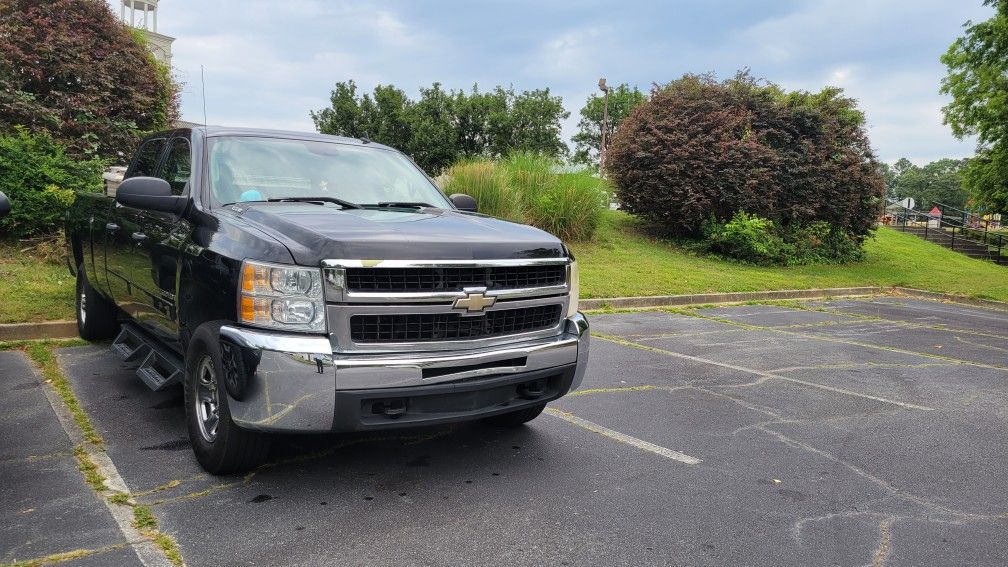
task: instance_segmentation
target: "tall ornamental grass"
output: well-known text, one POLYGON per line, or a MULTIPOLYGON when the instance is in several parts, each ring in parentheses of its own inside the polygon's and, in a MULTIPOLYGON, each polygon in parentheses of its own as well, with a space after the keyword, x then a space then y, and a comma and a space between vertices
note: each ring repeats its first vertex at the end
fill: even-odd
POLYGON ((603 210, 608 206, 609 188, 606 182, 587 171, 565 172, 556 160, 536 154, 518 153, 500 161, 486 160, 468 160, 456 164, 447 171, 444 188, 447 193, 466 193, 476 198, 480 213, 508 220, 533 225, 568 241, 590 241, 598 225, 603 210))

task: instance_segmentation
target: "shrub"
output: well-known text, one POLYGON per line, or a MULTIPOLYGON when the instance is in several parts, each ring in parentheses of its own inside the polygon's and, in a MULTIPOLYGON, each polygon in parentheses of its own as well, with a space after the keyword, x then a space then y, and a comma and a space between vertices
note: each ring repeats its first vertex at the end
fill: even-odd
POLYGON ((447 194, 464 193, 476 198, 480 212, 492 216, 512 220, 516 220, 520 218, 518 214, 514 196, 510 194, 504 177, 495 162, 487 160, 464 160, 450 167, 444 176, 445 180, 443 188, 447 194))
POLYGON ((96 155, 112 159, 127 159, 141 133, 163 129, 176 118, 178 88, 166 67, 158 63, 143 44, 141 36, 120 23, 104 0, 12 0, 0 3, 0 131, 9 131, 15 125, 24 125, 34 131, 47 131, 73 156, 96 155))
POLYGON ((447 171, 444 189, 447 193, 466 193, 476 198, 481 213, 505 219, 532 225, 552 233, 565 240, 577 241, 590 239, 597 228, 602 212, 608 203, 608 187, 605 181, 587 171, 563 172, 557 160, 537 154, 517 153, 499 162, 490 160, 464 161, 453 166, 447 171))
POLYGON ((739 211, 729 222, 721 224, 715 221, 708 222, 704 228, 706 244, 709 250, 733 258, 756 264, 770 264, 779 263, 789 254, 785 251, 786 245, 777 232, 773 221, 739 211))
POLYGON ((860 243, 872 229, 880 209, 885 188, 864 129, 864 118, 853 100, 842 96, 840 89, 826 89, 819 93, 786 93, 774 85, 759 82, 744 73, 722 83, 705 76, 687 76, 655 90, 649 100, 631 112, 614 136, 607 155, 607 168, 623 208, 651 223, 657 231, 678 235, 698 235, 706 219, 725 223, 740 209, 773 221, 776 227, 803 226, 822 220, 860 243))
POLYGON ((819 221, 806 225, 793 224, 787 227, 780 227, 771 220, 738 211, 726 224, 711 220, 704 224, 701 247, 712 252, 753 264, 766 265, 799 265, 815 263, 842 263, 859 260, 863 253, 859 242, 849 236, 844 230, 833 227, 828 223, 819 221))
POLYGON ((101 191, 101 174, 105 164, 99 160, 76 160, 66 155, 64 148, 45 133, 33 134, 22 127, 16 127, 11 135, 0 135, 0 191, 4 192, 11 201, 12 209, 8 216, 0 220, 0 233, 18 237, 27 237, 51 234, 57 230, 68 207, 73 203, 76 191, 101 191))

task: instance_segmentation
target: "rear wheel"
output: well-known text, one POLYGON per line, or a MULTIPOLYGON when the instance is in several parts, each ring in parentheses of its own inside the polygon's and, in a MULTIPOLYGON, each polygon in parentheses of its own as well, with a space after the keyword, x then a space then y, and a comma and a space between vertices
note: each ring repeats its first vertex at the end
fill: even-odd
POLYGON ((98 340, 110 338, 114 335, 117 329, 116 312, 115 306, 91 287, 87 280, 83 263, 77 267, 76 284, 76 316, 79 335, 85 340, 98 340))
POLYGON ((546 404, 539 405, 512 412, 502 414, 490 417, 485 419, 486 422, 492 425, 503 427, 516 427, 528 422, 536 418, 544 411, 546 404))
POLYGON ((228 405, 227 392, 223 383, 222 359, 218 331, 220 324, 207 323, 201 326, 193 334, 186 358, 185 385, 185 403, 189 438, 198 462, 209 473, 219 475, 238 473, 253 469, 264 461, 269 451, 270 439, 268 435, 241 429, 232 421, 228 405))

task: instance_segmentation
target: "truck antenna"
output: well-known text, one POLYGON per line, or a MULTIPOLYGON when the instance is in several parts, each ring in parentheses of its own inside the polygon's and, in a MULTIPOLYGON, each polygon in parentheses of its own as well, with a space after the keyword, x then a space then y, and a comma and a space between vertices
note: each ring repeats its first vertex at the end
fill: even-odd
POLYGON ((205 91, 205 86, 204 67, 201 63, 201 79, 202 99, 204 119, 203 127, 204 125, 204 131, 206 131, 207 123, 206 100, 205 91))

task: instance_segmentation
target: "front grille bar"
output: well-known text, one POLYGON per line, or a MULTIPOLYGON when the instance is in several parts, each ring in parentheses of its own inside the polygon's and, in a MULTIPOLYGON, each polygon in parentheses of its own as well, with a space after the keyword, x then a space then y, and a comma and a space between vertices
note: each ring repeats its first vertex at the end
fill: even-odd
POLYGON ((350 319, 350 336, 355 343, 393 343, 437 341, 471 340, 526 333, 556 327, 559 323, 562 306, 556 304, 515 309, 491 311, 482 316, 464 317, 459 313, 353 315, 350 319))
POLYGON ((326 260, 322 262, 324 272, 326 300, 331 303, 448 303, 466 296, 466 288, 484 288, 487 296, 494 296, 499 300, 562 295, 570 291, 570 258, 549 258, 541 259, 414 261, 398 260, 367 261, 363 260, 326 260))

